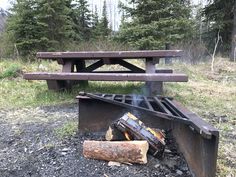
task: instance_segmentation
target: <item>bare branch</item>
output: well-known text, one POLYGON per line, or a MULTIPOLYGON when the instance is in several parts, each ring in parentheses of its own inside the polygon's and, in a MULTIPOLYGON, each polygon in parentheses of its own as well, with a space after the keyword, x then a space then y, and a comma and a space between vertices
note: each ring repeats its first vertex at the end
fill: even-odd
POLYGON ((220 40, 221 40, 220 31, 220 29, 218 32, 217 39, 214 49, 212 56, 211 66, 211 70, 213 74, 214 72, 214 68, 215 56, 218 45, 220 40))

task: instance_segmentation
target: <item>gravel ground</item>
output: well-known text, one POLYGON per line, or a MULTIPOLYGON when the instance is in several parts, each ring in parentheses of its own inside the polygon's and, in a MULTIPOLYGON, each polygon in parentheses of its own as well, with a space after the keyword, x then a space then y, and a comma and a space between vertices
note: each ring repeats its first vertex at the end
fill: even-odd
POLYGON ((82 137, 77 134, 63 139, 57 135, 55 130, 63 126, 69 121, 77 121, 77 104, 72 104, 70 105, 66 105, 43 107, 18 109, 14 110, 0 110, 0 177, 58 177, 75 176, 84 177, 82 176, 91 177, 129 177, 158 176, 173 177, 182 176, 186 177, 191 176, 184 160, 179 154, 175 155, 175 149, 167 150, 163 159, 159 160, 151 156, 148 156, 148 164, 144 165, 129 165, 113 166, 109 167, 107 162, 103 161, 88 159, 84 158, 82 154, 82 144, 85 139, 101 139, 101 136, 89 134, 82 137))

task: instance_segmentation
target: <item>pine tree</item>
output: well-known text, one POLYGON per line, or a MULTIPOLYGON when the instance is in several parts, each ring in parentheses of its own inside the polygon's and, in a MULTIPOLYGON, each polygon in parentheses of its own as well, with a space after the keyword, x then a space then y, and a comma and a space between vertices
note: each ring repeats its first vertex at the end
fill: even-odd
POLYGON ((95 40, 99 38, 100 34, 99 29, 99 18, 97 10, 97 6, 95 6, 95 10, 93 15, 92 13, 92 30, 91 28, 92 32, 92 39, 96 39, 95 40))
POLYGON ((77 0, 76 3, 76 4, 73 10, 74 14, 73 18, 75 25, 76 29, 76 33, 77 33, 80 40, 89 40, 91 36, 91 13, 87 6, 89 6, 87 0, 77 0))
POLYGON ((92 22, 92 26, 95 27, 99 24, 99 18, 97 10, 97 6, 95 6, 95 10, 93 15, 91 16, 93 17, 92 22))
POLYGON ((7 27, 6 32, 10 36, 12 36, 12 41, 16 46, 18 50, 22 56, 31 55, 35 53, 36 51, 47 48, 47 41, 45 37, 43 36, 42 32, 42 28, 41 23, 40 25, 35 17, 38 13, 37 9, 37 5, 36 1, 32 0, 18 0, 13 6, 11 10, 12 14, 8 20, 7 23, 7 27))
POLYGON ((73 28, 73 22, 70 16, 71 12, 70 6, 70 1, 60 0, 55 0, 51 1, 45 0, 38 0, 38 10, 39 12, 37 16, 38 22, 45 29, 42 32, 47 40, 50 48, 48 49, 50 50, 63 49, 65 46, 75 35, 73 28))
POLYGON ((206 42, 208 45, 208 47, 213 49, 215 44, 215 39, 217 36, 219 31, 220 31, 220 35, 224 44, 221 47, 221 52, 224 53, 229 53, 232 39, 233 23, 234 14, 233 12, 235 0, 226 1, 224 0, 212 0, 214 1, 209 1, 209 4, 204 8, 204 12, 206 20, 208 24, 208 31, 205 33, 204 38, 206 42))
POLYGON ((107 10, 106 1, 104 0, 103 8, 102 12, 102 16, 100 21, 99 24, 100 36, 104 38, 108 37, 111 33, 111 29, 109 27, 109 22, 107 16, 107 10))
POLYGON ((129 0, 130 5, 126 6, 122 5, 121 7, 126 13, 132 21, 124 23, 121 27, 118 37, 120 41, 125 42, 137 48, 142 49, 163 49, 166 43, 174 44, 186 39, 189 39, 192 35, 192 20, 190 20, 190 16, 191 11, 190 4, 189 0, 181 0, 183 1, 175 0, 137 0, 129 0))

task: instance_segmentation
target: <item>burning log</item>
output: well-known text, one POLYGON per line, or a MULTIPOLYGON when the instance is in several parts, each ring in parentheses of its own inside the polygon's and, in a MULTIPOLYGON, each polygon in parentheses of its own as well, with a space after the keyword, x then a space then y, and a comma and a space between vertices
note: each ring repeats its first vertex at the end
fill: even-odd
POLYGON ((146 164, 147 162, 147 156, 146 156, 149 146, 147 142, 148 141, 84 141, 83 146, 83 155, 87 158, 97 159, 109 161, 114 161, 124 163, 133 163, 146 164))
POLYGON ((149 144, 149 153, 157 157, 162 157, 165 147, 165 134, 160 130, 155 130, 145 126, 143 122, 141 121, 131 113, 127 113, 119 119, 113 125, 125 135, 126 140, 146 140, 149 144))
POLYGON ((105 137, 106 140, 109 141, 119 141, 124 140, 126 139, 124 134, 116 128, 114 126, 110 126, 107 131, 105 137))

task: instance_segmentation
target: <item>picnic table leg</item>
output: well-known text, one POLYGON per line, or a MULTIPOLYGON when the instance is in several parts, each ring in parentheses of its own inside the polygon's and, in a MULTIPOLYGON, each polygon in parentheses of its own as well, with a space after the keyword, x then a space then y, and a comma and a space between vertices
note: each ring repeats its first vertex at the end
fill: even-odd
MULTIPOLYGON (((163 82, 155 82, 147 81, 145 84, 145 88, 146 94, 151 96, 156 95, 161 95, 163 92, 163 82)), ((159 63, 159 59, 150 58, 146 58, 146 73, 155 73, 156 71, 155 63, 159 63)))
MULTIPOLYGON (((83 60, 81 61, 77 61, 75 62, 76 72, 80 72, 86 68, 85 61, 83 60)), ((77 83, 81 85, 88 85, 88 81, 78 81, 77 83)))
MULTIPOLYGON (((51 90, 58 91, 66 89, 71 89, 74 84, 75 84, 74 81, 64 80, 47 80, 47 84, 50 91, 51 90)), ((68 61, 63 61, 63 65, 62 72, 74 72, 74 64, 72 60, 66 60, 68 61)))

